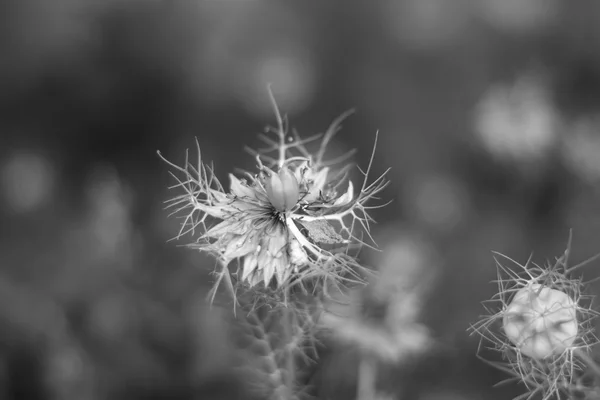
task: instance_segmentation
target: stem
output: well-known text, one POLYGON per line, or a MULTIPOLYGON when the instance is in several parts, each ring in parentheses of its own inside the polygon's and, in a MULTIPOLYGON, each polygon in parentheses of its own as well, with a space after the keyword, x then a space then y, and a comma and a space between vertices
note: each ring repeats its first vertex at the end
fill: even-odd
POLYGON ((576 351, 575 349, 575 354, 595 373, 597 377, 600 377, 600 364, 598 364, 587 352, 580 350, 582 349, 577 349, 576 351))
POLYGON ((282 322, 284 335, 285 363, 285 368, 286 372, 284 381, 287 389, 287 399, 292 399, 294 394, 295 370, 294 353, 293 346, 291 346, 293 338, 293 332, 294 316, 288 307, 289 295, 289 289, 285 291, 285 301, 286 305, 283 307, 282 322))
POLYGON ((357 400, 371 400, 376 398, 376 387, 377 365, 376 361, 372 356, 363 355, 359 362, 358 371, 357 394, 357 400))
POLYGON ((268 89, 269 95, 275 114, 277 122, 278 127, 279 151, 278 166, 281 170, 285 162, 286 149, 287 149, 285 142, 285 132, 282 118, 278 107, 273 93, 269 83, 268 89))

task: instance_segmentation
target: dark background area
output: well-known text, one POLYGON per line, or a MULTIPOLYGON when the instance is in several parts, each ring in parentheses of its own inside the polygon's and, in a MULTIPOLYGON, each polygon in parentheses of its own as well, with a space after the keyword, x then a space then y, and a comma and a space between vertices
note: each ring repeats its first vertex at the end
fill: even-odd
MULTIPOLYGON (((402 259, 385 258, 386 250, 401 246, 416 247, 409 257, 426 257, 425 266, 434 276, 420 315, 442 349, 385 372, 380 383, 400 399, 506 399, 524 390, 514 386, 491 388, 505 376, 476 360, 477 341, 465 332, 483 311, 479 303, 495 294, 493 249, 524 263, 532 251, 540 264, 562 253, 573 228, 573 259, 578 262, 600 251, 600 205, 598 194, 600 167, 600 3, 594 1, 514 0, 237 1, 81 0, 5 0, 0 7, 0 399, 248 399, 244 374, 237 372, 228 309, 209 311, 205 298, 214 261, 167 240, 178 232, 178 219, 168 218, 162 202, 170 197, 168 170, 155 154, 158 149, 169 159, 180 163, 197 136, 205 159, 214 161, 217 174, 224 182, 234 167, 253 168, 254 160, 244 152, 244 145, 257 146, 256 134, 274 121, 266 86, 270 82, 281 109, 303 136, 322 131, 345 110, 355 108, 331 150, 358 149, 357 163, 366 166, 377 130, 379 134, 375 173, 390 167, 391 184, 383 195, 393 203, 374 212, 373 234, 385 252, 365 255, 366 264, 402 263, 402 259)), ((357 358, 331 348, 320 366, 317 392, 324 398, 353 398, 357 358)), ((589 279, 599 275, 597 264, 584 272, 589 279)))

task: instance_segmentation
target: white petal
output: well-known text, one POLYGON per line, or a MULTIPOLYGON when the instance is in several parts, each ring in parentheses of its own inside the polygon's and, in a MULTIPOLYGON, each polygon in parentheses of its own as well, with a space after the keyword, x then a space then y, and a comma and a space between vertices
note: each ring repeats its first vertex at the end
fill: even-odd
POLYGON ((226 211, 223 207, 219 206, 210 206, 199 202, 194 200, 193 205, 196 210, 199 210, 213 217, 218 218, 224 219, 227 215, 226 211))
POLYGON ((239 197, 247 197, 255 199, 256 198, 254 189, 243 183, 236 177, 232 174, 229 174, 230 180, 230 189, 233 194, 239 197))
POLYGON ((251 274, 248 280, 249 282, 251 287, 256 285, 261 282, 261 276, 259 273, 255 272, 252 274, 251 274))
POLYGON ((263 245, 263 249, 259 252, 258 257, 258 270, 263 270, 267 264, 271 263, 272 262, 272 258, 269 254, 266 248, 265 249, 263 245))
POLYGON ((268 286, 274 274, 275 270, 275 264, 279 262, 279 260, 271 258, 270 257, 269 262, 266 263, 264 267, 263 274, 264 282, 265 286, 268 286))
POLYGON ((287 244, 287 239, 284 231, 283 233, 279 228, 275 234, 269 236, 266 247, 271 256, 277 258, 282 257, 286 248, 287 244))
POLYGON ((230 219, 226 219, 209 229, 203 236, 210 238, 218 238, 228 233, 237 233, 242 234, 246 232, 246 230, 242 223, 236 220, 230 219))
POLYGON ((228 204, 231 200, 227 195, 227 194, 217 190, 211 189, 210 190, 210 194, 213 199, 214 200, 219 203, 223 203, 228 204))
POLYGON ((244 235, 234 235, 226 246, 226 248, 224 252, 224 256, 229 259, 233 259, 242 257, 252 252, 256 249, 257 241, 244 235))
POLYGON ((286 280, 289 275, 289 266, 287 257, 283 257, 279 259, 278 259, 275 265, 275 272, 277 277, 278 283, 278 284, 282 284, 286 280))
POLYGON ((305 161, 297 167, 294 171, 295 176, 298 181, 298 182, 302 182, 304 178, 304 172, 307 170, 308 166, 308 162, 305 161))
POLYGON ((348 188, 346 192, 342 195, 336 199, 333 205, 336 206, 342 206, 347 204, 353 200, 354 194, 353 185, 351 181, 349 181, 348 184, 348 188))
POLYGON ((254 252, 245 257, 243 267, 242 277, 242 281, 246 280, 249 276, 256 268, 257 264, 257 260, 256 253, 254 252))
POLYGON ((310 203, 317 200, 325 185, 327 181, 327 177, 329 168, 325 167, 315 173, 313 170, 308 170, 305 176, 305 180, 312 180, 312 183, 308 185, 308 193, 303 197, 303 201, 310 203))

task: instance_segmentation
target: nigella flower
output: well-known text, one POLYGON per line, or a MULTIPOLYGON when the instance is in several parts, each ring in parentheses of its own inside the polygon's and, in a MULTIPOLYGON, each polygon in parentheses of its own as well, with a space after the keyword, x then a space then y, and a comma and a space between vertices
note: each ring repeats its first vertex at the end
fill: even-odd
POLYGON ((216 256, 220 262, 215 289, 223 279, 231 286, 234 280, 254 287, 260 284, 275 289, 303 283, 306 279, 313 278, 340 282, 344 280, 360 280, 359 263, 350 251, 367 243, 361 237, 370 238, 369 227, 371 220, 366 203, 386 186, 385 173, 369 184, 367 180, 373 156, 365 173, 362 186, 357 192, 348 177, 349 167, 345 166, 334 171, 334 165, 346 160, 350 154, 328 163, 324 158, 326 147, 338 130, 344 115, 336 120, 324 134, 303 139, 295 132, 288 134, 287 121, 281 118, 275 105, 278 129, 268 128, 267 133, 275 134, 275 139, 265 134, 259 137, 269 146, 259 151, 249 150, 255 157, 258 169, 253 173, 244 171, 240 176, 229 174, 229 190, 225 189, 214 173, 212 166, 204 164, 201 158, 199 143, 197 165, 193 165, 187 157, 184 166, 180 167, 167 161, 183 178, 173 174, 177 181, 173 188, 183 189, 183 193, 170 200, 170 207, 184 213, 184 221, 178 237, 188 233, 199 235, 191 246, 216 256), (315 153, 308 152, 307 145, 321 139, 320 145, 315 153))
POLYGON ((574 272, 598 256, 571 267, 567 265, 570 243, 564 256, 556 260, 555 264, 544 267, 528 262, 524 265, 507 258, 517 266, 517 270, 506 267, 497 261, 499 293, 490 301, 492 305, 485 308, 491 313, 471 327, 471 332, 480 335, 483 341, 492 344, 492 348, 502 354, 504 361, 491 364, 512 375, 527 387, 528 392, 519 397, 529 399, 539 395, 545 400, 552 398, 572 398, 577 394, 585 393, 586 389, 578 386, 587 379, 586 370, 590 365, 591 356, 587 353, 598 341, 593 331, 591 322, 597 314, 591 307, 592 298, 584 294, 584 284, 581 279, 573 277, 574 272))

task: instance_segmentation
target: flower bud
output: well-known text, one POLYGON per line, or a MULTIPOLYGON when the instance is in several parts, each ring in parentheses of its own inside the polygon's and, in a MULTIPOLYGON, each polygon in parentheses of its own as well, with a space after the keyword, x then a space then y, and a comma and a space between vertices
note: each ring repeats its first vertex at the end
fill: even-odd
POLYGON ((536 284, 530 284, 517 292, 504 311, 503 322, 504 331, 508 339, 525 355, 539 360, 554 355, 560 355, 564 350, 573 345, 578 333, 577 305, 567 294, 559 290, 536 284))
POLYGON ((299 185, 297 180, 293 173, 286 167, 280 169, 279 173, 268 170, 269 175, 267 177, 265 181, 265 189, 270 202, 276 210, 282 212, 291 210, 298 201, 299 197, 299 185))

